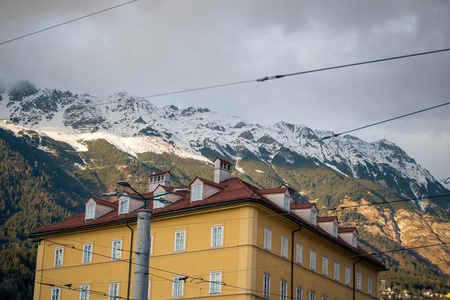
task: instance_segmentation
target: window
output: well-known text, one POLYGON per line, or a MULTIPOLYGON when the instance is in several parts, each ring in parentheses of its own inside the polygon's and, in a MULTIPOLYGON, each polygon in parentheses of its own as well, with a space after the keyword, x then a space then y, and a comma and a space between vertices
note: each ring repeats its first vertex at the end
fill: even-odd
POLYGON ((108 300, 117 300, 119 296, 119 282, 110 282, 109 287, 109 295, 108 300))
POLYGON ((311 224, 316 225, 316 218, 317 212, 315 210, 311 210, 311 217, 310 222, 311 224))
POLYGON ((61 293, 61 289, 59 288, 52 288, 51 295, 51 300, 60 300, 61 293))
POLYGON ((129 201, 128 199, 122 199, 121 201, 120 199, 119 206, 119 214, 124 214, 128 213, 129 201))
POLYGON ((270 275, 266 274, 264 274, 263 281, 263 296, 265 297, 269 297, 270 295, 270 275))
POLYGON ((54 265, 55 267, 62 266, 63 262, 63 248, 56 248, 55 250, 54 265))
POLYGON ((368 294, 371 295, 372 295, 372 278, 370 277, 368 277, 368 294))
POLYGON ((272 233, 270 229, 266 228, 265 229, 265 235, 264 246, 265 250, 271 251, 271 239, 272 233))
POLYGON ((280 300, 287 300, 287 282, 285 280, 281 280, 280 287, 280 300))
POLYGON ((186 231, 182 230, 184 231, 179 231, 175 232, 175 244, 174 251, 177 252, 181 251, 185 251, 185 237, 186 231))
POLYGON ((154 236, 152 235, 150 235, 150 241, 149 239, 150 244, 149 253, 151 255, 153 255, 153 244, 154 236))
POLYGON ((310 291, 310 300, 315 300, 316 296, 315 298, 315 292, 314 291, 310 291))
POLYGON ((345 284, 349 286, 350 284, 350 269, 349 267, 345 267, 345 284))
POLYGON ((284 236, 282 236, 281 245, 281 256, 285 258, 289 257, 288 256, 288 238, 284 236))
POLYGON ((89 300, 90 285, 80 285, 80 300, 89 300))
POLYGON ((202 200, 202 185, 197 185, 199 186, 194 186, 192 189, 192 199, 193 201, 198 200, 202 200))
POLYGON ((310 269, 314 271, 316 270, 316 252, 313 250, 311 250, 310 253, 310 269))
POLYGON ((86 220, 90 219, 94 219, 95 217, 95 203, 91 203, 93 204, 87 204, 86 207, 86 211, 85 218, 86 220))
POLYGON ((336 262, 335 260, 334 265, 334 279, 338 281, 339 281, 339 262, 336 262))
POLYGON ((289 211, 290 209, 290 200, 289 196, 285 195, 284 198, 284 209, 289 211))
POLYGON ((335 222, 333 225, 333 235, 334 237, 338 237, 338 226, 335 222))
MULTIPOLYGON (((158 200, 154 200, 153 203, 153 208, 160 208, 164 207, 164 203, 158 200)), ((163 196, 159 197, 161 198, 162 197, 163 199, 163 196)))
POLYGON ((303 252, 303 248, 302 244, 298 243, 297 242, 296 258, 296 262, 301 265, 302 264, 303 252))
POLYGON ((324 276, 328 276, 328 258, 325 256, 323 256, 322 263, 322 273, 324 276))
POLYGON ((184 276, 174 276, 173 278, 172 297, 183 297, 183 286, 185 278, 184 276))
POLYGON ((222 272, 211 272, 210 274, 210 278, 209 293, 212 294, 217 294, 221 293, 222 274, 222 272))
POLYGON ((221 225, 219 226, 213 226, 211 230, 211 247, 222 247, 223 245, 223 226, 221 225))
POLYGON ((322 296, 322 300, 328 300, 328 297, 326 296, 322 296))
POLYGON ((358 237, 355 231, 353 234, 352 242, 352 246, 356 248, 357 248, 357 243, 358 237))
POLYGON ((359 290, 363 289, 362 288, 362 274, 358 272, 357 273, 357 284, 356 288, 359 290))
POLYGON ((302 288, 300 287, 296 287, 296 300, 302 300, 302 288))
POLYGON ((92 261, 93 244, 85 244, 83 247, 83 256, 82 263, 91 263, 92 261))
POLYGON ((114 240, 112 243, 112 251, 111 258, 114 259, 121 259, 122 245, 122 240, 114 240))

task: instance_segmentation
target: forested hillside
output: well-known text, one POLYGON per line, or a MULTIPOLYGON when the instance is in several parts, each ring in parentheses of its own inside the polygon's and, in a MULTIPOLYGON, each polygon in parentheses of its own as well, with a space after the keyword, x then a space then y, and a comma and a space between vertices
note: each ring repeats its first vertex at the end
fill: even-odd
MULTIPOLYGON (((84 203, 90 195, 101 197, 102 192, 114 191, 116 180, 126 180, 141 191, 147 191, 148 173, 168 170, 172 173, 173 186, 186 185, 197 176, 212 180, 212 164, 171 154, 140 153, 137 158, 126 154, 104 140, 86 141, 89 151, 77 153, 69 145, 40 136, 31 131, 23 132, 17 137, 10 132, 0 129, 0 246, 0 293, 6 299, 31 299, 35 260, 35 247, 26 236, 30 231, 62 220, 82 211, 84 203)), ((381 274, 388 286, 417 292, 423 289, 431 289, 435 292, 447 292, 450 288, 449 277, 444 274, 439 263, 417 251, 403 251, 408 245, 398 238, 397 234, 406 234, 396 222, 400 220, 398 212, 407 212, 409 217, 433 218, 433 222, 448 224, 448 220, 436 204, 430 203, 428 211, 437 213, 432 216, 405 202, 369 206, 370 211, 361 207, 341 209, 342 205, 347 206, 395 201, 401 198, 391 190, 371 181, 348 177, 300 157, 287 162, 282 153, 272 159, 271 165, 251 155, 242 156, 232 174, 260 187, 277 187, 283 183, 288 183, 299 192, 297 199, 315 201, 322 215, 337 214, 341 225, 354 225, 358 227, 362 246, 370 253, 383 253, 374 255, 383 261, 390 270, 381 274)), ((211 152, 206 157, 214 158, 215 153, 211 152)), ((448 254, 446 248, 440 247, 440 251, 448 254)))

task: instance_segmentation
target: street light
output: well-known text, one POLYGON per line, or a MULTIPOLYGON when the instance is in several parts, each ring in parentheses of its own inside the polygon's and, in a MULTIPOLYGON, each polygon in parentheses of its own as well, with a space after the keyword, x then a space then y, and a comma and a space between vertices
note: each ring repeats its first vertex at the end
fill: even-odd
POLYGON ((144 200, 144 204, 142 209, 138 210, 137 223, 135 262, 133 294, 133 299, 140 300, 147 299, 148 291, 148 276, 150 252, 150 239, 151 211, 146 206, 147 201, 159 201, 165 204, 173 203, 161 197, 165 195, 180 192, 190 192, 190 189, 175 189, 172 191, 148 197, 144 196, 137 191, 126 181, 117 181, 116 183, 121 186, 129 188, 139 196, 121 194, 117 191, 112 193, 103 193, 104 196, 125 196, 144 200))

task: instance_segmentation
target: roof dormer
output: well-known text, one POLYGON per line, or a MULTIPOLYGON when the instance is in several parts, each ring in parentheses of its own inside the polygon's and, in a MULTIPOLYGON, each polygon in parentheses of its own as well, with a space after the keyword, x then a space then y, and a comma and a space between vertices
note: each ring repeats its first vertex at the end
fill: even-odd
POLYGON ((338 230, 339 237, 340 237, 346 242, 351 245, 355 248, 357 248, 358 237, 358 233, 356 228, 354 227, 340 227, 338 230))
POLYGON ((274 203, 288 211, 290 211, 291 205, 294 201, 294 196, 295 190, 294 190, 286 185, 283 185, 278 188, 272 189, 267 189, 261 190, 261 193, 267 198, 274 203))
POLYGON ((315 204, 313 203, 300 203, 298 204, 292 204, 291 206, 291 210, 300 217, 313 225, 317 225, 317 218, 318 210, 315 204))
POLYGON ((159 208, 165 207, 171 204, 180 200, 184 197, 186 193, 184 192, 173 192, 174 188, 169 187, 160 185, 153 191, 153 196, 167 201, 160 201, 156 199, 152 201, 154 209, 159 208), (166 194, 164 193, 171 193, 169 194, 163 195, 161 194, 166 194), (156 196, 161 195, 163 196, 158 197, 156 196))
POLYGON ((153 192, 159 185, 170 187, 171 174, 168 170, 163 172, 153 173, 149 175, 149 192, 153 192))
POLYGON ((191 186, 191 202, 203 200, 219 192, 224 188, 222 187, 216 183, 202 178, 200 178, 196 177, 192 182, 190 186, 191 186))
POLYGON ((328 233, 332 235, 333 237, 337 238, 338 236, 338 220, 336 216, 330 216, 328 217, 317 217, 317 221, 318 225, 328 233))
POLYGON ((233 164, 229 161, 221 158, 217 158, 213 161, 214 165, 214 181, 215 183, 219 183, 232 177, 231 174, 233 164))
POLYGON ((98 218, 114 210, 117 206, 118 205, 104 200, 91 197, 85 204, 85 220, 93 220, 98 218))

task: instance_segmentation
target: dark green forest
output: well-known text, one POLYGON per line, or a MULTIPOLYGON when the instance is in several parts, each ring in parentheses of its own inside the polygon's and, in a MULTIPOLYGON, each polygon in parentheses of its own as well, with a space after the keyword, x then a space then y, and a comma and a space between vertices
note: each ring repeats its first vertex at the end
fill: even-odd
MULTIPOLYGON (((212 180, 212 164, 167 153, 161 154, 147 153, 139 154, 137 158, 122 152, 104 140, 85 142, 90 151, 78 153, 68 145, 48 138, 44 138, 31 131, 23 132, 17 137, 10 132, 0 129, 0 293, 2 299, 32 299, 36 253, 36 246, 27 237, 28 233, 38 228, 58 222, 83 211, 85 201, 91 196, 101 197, 101 193, 111 191, 117 188, 115 182, 119 180, 127 180, 140 191, 147 191, 149 173, 167 170, 171 172, 173 185, 179 186, 187 185, 197 176, 212 180)), ((295 189, 305 195, 298 195, 298 199, 304 201, 305 197, 316 202, 323 215, 342 204, 343 198, 358 202, 363 198, 370 203, 387 202, 400 198, 394 192, 372 181, 350 178, 299 157, 294 157, 294 163, 287 163, 281 154, 273 158, 271 165, 249 154, 244 156, 238 163, 238 169, 245 172, 234 171, 233 175, 259 187, 273 188, 287 182, 295 189)), ((381 276, 391 287, 397 290, 409 289, 415 293, 425 289, 431 289, 435 292, 448 292, 450 288, 449 277, 443 275, 425 259, 414 252, 405 250, 375 255, 390 269, 381 276)), ((377 253, 400 249, 400 245, 382 236, 360 231, 360 244, 370 253, 377 253)), ((356 224, 369 221, 352 209, 338 212, 340 224, 356 224)), ((413 205, 403 202, 385 205, 394 210, 401 208, 415 210, 413 205)), ((214 159, 214 153, 210 151, 207 155, 214 159)), ((446 216, 437 214, 438 219, 446 216)))

